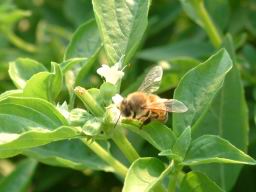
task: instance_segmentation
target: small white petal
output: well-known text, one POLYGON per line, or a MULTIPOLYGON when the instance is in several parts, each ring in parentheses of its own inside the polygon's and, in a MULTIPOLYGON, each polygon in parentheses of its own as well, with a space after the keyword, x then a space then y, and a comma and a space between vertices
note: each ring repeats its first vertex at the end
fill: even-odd
POLYGON ((120 122, 120 118, 122 118, 121 116, 121 111, 116 107, 118 106, 111 104, 113 105, 108 106, 107 108, 110 115, 113 123, 117 123, 119 120, 120 122))
POLYGON ((66 101, 61 105, 58 103, 56 107, 59 112, 67 119, 68 119, 70 114, 68 110, 68 106, 66 102, 66 101))
POLYGON ((108 75, 110 71, 110 67, 108 65, 104 64, 98 69, 97 68, 97 72, 100 76, 104 77, 108 75))
POLYGON ((117 94, 113 96, 112 99, 113 103, 118 106, 119 105, 120 105, 123 100, 123 97, 121 95, 117 94))
POLYGON ((122 78, 124 75, 125 74, 121 71, 119 71, 111 70, 109 74, 106 76, 105 75, 106 82, 108 82, 114 85, 116 84, 118 80, 122 78))
POLYGON ((115 65, 111 66, 111 67, 105 64, 103 64, 98 70, 97 68, 97 73, 101 76, 105 78, 106 82, 108 82, 115 85, 124 75, 124 72, 121 70, 118 69, 120 68, 123 61, 123 57, 120 58, 120 59, 115 65))

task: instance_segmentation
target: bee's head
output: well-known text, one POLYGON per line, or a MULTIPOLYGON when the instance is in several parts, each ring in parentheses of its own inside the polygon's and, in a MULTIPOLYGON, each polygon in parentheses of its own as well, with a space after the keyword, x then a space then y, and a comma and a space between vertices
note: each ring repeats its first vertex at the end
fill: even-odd
POLYGON ((130 117, 132 114, 132 109, 130 104, 128 100, 127 99, 123 99, 120 105, 119 110, 120 110, 122 115, 126 117, 130 117))

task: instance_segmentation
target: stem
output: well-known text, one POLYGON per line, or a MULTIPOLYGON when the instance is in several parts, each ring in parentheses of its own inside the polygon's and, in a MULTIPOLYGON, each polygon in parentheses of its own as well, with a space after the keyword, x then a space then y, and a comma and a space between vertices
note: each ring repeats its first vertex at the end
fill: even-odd
POLYGON ((78 86, 74 90, 75 93, 84 104, 94 115, 100 117, 98 116, 103 116, 104 112, 104 109, 99 105, 97 103, 87 90, 83 88, 78 86))
POLYGON ((129 141, 122 132, 122 129, 119 125, 113 132, 112 138, 114 142, 126 157, 131 163, 140 157, 139 156, 139 155, 135 149, 129 141))
POLYGON ((126 174, 128 170, 122 163, 117 160, 107 151, 97 143, 95 142, 91 142, 93 143, 86 141, 88 140, 84 138, 80 140, 85 144, 95 153, 104 161, 110 165, 114 168, 115 172, 123 178, 125 178, 126 174))
POLYGON ((159 181, 163 179, 165 177, 171 172, 174 167, 174 161, 172 160, 168 167, 165 169, 159 177, 159 181))
POLYGON ((174 166, 174 161, 171 161, 171 162, 167 168, 162 172, 157 181, 157 183, 153 183, 155 191, 159 191, 159 188, 162 188, 162 191, 165 191, 161 184, 161 181, 168 175, 169 175, 172 170, 173 170, 174 166))
MULTIPOLYGON (((121 127, 120 127, 113 131, 113 133, 112 138, 115 143, 127 158, 130 162, 132 162, 139 158, 139 155, 131 144, 121 131, 121 127)), ((102 116, 104 115, 104 111, 103 108, 101 108, 87 90, 83 88, 78 86, 79 87, 76 87, 74 91, 75 93, 88 109, 96 116, 102 116)))
POLYGON ((159 192, 166 192, 166 189, 160 184, 159 184, 154 187, 154 191, 159 192))
POLYGON ((29 52, 32 52, 33 53, 37 51, 37 48, 33 45, 29 43, 26 42, 17 36, 11 31, 3 31, 7 37, 10 41, 12 43, 19 48, 29 52))
POLYGON ((203 0, 201 1, 196 1, 199 2, 195 4, 196 11, 197 11, 199 15, 202 20, 204 29, 208 35, 211 41, 215 48, 221 47, 222 41, 221 37, 216 27, 210 17, 204 5, 204 1, 203 0))
POLYGON ((170 179, 168 187, 168 192, 175 192, 176 190, 176 185, 179 174, 182 168, 182 166, 176 166, 176 162, 174 160, 173 163, 174 161, 173 167, 177 168, 175 169, 173 174, 170 175, 170 179))

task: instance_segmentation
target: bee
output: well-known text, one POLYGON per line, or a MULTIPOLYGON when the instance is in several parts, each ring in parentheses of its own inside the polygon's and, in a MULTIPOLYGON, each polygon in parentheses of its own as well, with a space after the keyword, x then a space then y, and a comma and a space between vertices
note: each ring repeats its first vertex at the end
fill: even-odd
POLYGON ((187 111, 189 109, 182 102, 175 99, 167 99, 161 98, 157 95, 153 93, 158 90, 162 78, 163 72, 162 68, 159 66, 155 66, 146 75, 144 80, 138 90, 138 91, 132 93, 122 100, 118 108, 119 108, 122 116, 128 118, 135 119, 142 122, 142 126, 147 124, 153 120, 158 120, 162 122, 166 122, 168 118, 168 113, 171 112, 182 113, 187 111))

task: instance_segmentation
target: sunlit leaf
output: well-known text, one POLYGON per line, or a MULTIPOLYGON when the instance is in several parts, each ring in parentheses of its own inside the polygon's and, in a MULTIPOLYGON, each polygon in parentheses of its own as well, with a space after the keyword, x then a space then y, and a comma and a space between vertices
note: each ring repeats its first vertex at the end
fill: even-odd
POLYGON ((64 59, 65 60, 73 58, 88 58, 94 56, 97 51, 101 46, 101 42, 97 27, 95 20, 90 20, 78 27, 78 28, 73 35, 73 36, 65 52, 64 59))
POLYGON ((92 67, 96 58, 96 57, 100 50, 102 46, 99 33, 98 30, 95 20, 89 20, 83 24, 78 27, 78 28, 74 33, 70 42, 65 52, 64 57, 64 61, 62 65, 63 68, 65 65, 65 70, 69 69, 73 71, 75 75, 76 76, 75 81, 73 86, 78 85, 80 84, 82 79, 86 76, 92 67), (71 67, 70 65, 68 66, 64 64, 69 60, 74 60, 74 58, 86 58, 84 61, 78 62, 73 63, 71 67))
POLYGON ((103 1, 97 0, 93 0, 93 7, 102 40, 104 44, 105 51, 111 64, 117 63, 122 56, 125 55, 124 63, 128 62, 134 54, 139 44, 145 30, 147 26, 147 18, 149 9, 150 1, 148 0, 136 0, 138 1, 130 0, 122 0, 118 1, 112 0, 107 0, 103 1))
POLYGON ((186 127, 191 126, 199 119, 202 114, 209 106, 214 97, 217 93, 223 84, 225 76, 232 66, 232 61, 229 55, 226 50, 222 49, 212 56, 206 61, 191 70, 183 77, 175 91, 174 98, 178 100, 183 102, 188 108, 188 112, 178 114, 176 113, 173 114, 173 127, 175 132, 179 134, 183 131, 186 127))
POLYGON ((53 105, 49 103, 44 100, 36 98, 22 97, 17 98, 13 97, 9 97, 0 101, 0 133, 1 137, 0 142, 0 154, 1 158, 13 156, 20 153, 24 149, 42 145, 55 141, 64 139, 78 137, 81 133, 81 129, 78 127, 69 127, 67 122, 64 118, 57 110, 53 105))
POLYGON ((34 60, 27 58, 18 58, 15 62, 11 62, 9 66, 9 74, 14 83, 17 87, 18 88, 24 88, 26 84, 26 81, 30 79, 33 75, 40 72, 47 71, 47 69, 40 63, 34 60))
POLYGON ((185 156, 188 149, 190 145, 191 139, 191 128, 189 127, 187 127, 177 139, 175 144, 174 145, 172 149, 173 153, 177 155, 183 159, 185 156))
MULTIPOLYGON (((248 139, 248 115, 244 92, 238 68, 235 64, 226 77, 223 86, 217 94, 213 100, 206 113, 202 116, 200 121, 192 128, 192 138, 196 138, 201 136, 205 134, 213 134, 218 135, 226 139, 239 149, 243 151, 247 151, 248 139)), ((193 170, 197 170, 203 172, 212 179, 225 190, 230 190, 235 183, 241 169, 240 165, 221 165, 202 165, 193 167, 193 170)), ((231 36, 228 35, 225 39, 225 46, 229 52, 231 57, 234 62, 236 61, 234 57, 235 56, 234 49, 231 36)))
POLYGON ((108 165, 93 152, 85 145, 81 141, 77 139, 73 139, 71 140, 59 141, 55 142, 39 147, 28 149, 22 152, 22 154, 32 157, 43 163, 50 165, 57 166, 66 167, 78 170, 83 170, 87 168, 98 170, 103 170, 109 172, 113 172, 113 168, 108 165))
POLYGON ((213 50, 212 46, 208 43, 206 42, 202 42, 194 40, 184 40, 177 42, 168 44, 160 47, 156 47, 145 49, 138 53, 138 57, 147 60, 154 61, 165 60, 170 61, 176 59, 180 59, 185 57, 190 58, 204 58, 210 54, 213 50))
POLYGON ((126 125, 123 126, 127 126, 128 129, 130 129, 138 134, 156 148, 160 151, 162 151, 167 150, 172 148, 176 140, 176 137, 172 130, 165 125, 157 121, 154 121, 149 124, 142 127, 142 129, 140 129, 138 128, 142 125, 136 122, 132 122, 128 120, 124 120, 125 123, 130 123, 135 125, 139 127, 128 126, 126 125))
POLYGON ((140 158, 137 160, 133 162, 129 169, 124 183, 123 192, 146 191, 145 192, 152 190, 152 186, 151 184, 156 182, 161 174, 164 170, 165 168, 163 163, 159 160, 155 158, 151 158, 150 157, 146 158, 140 158))
POLYGON ((56 98, 60 92, 62 88, 63 79, 62 72, 59 65, 56 63, 52 63, 52 72, 40 72, 34 75, 27 81, 26 86, 25 86, 23 91, 23 95, 29 97, 36 97, 40 98, 53 102, 56 98))
POLYGON ((204 192, 208 191, 215 192, 224 192, 224 190, 222 189, 215 183, 209 178, 205 175, 199 172, 191 172, 187 173, 182 181, 180 189, 180 192, 187 192, 191 191, 196 192, 204 192))
POLYGON ((192 142, 190 147, 185 157, 183 164, 186 165, 195 165, 211 163, 225 163, 244 164, 255 165, 256 161, 248 155, 243 152, 226 140, 218 136, 214 135, 205 135, 196 139, 192 142))

